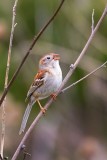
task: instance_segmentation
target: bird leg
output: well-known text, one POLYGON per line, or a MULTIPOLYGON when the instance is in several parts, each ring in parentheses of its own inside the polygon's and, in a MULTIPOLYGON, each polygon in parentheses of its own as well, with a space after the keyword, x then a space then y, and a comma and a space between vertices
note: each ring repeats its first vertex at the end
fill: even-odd
POLYGON ((43 114, 47 113, 46 112, 46 109, 42 107, 42 106, 39 101, 38 99, 37 102, 43 114))

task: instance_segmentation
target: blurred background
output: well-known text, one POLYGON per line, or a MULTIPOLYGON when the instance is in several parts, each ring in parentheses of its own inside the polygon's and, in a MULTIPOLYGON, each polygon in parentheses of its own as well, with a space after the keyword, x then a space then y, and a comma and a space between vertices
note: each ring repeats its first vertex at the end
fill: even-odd
MULTIPOLYGON (((32 155, 26 157, 26 160, 92 160, 107 160, 107 68, 105 67, 81 82, 58 97, 48 110, 45 116, 41 119, 26 143, 26 151, 32 155)), ((45 54, 51 52, 59 53, 61 57, 61 61, 60 64, 63 71, 63 77, 67 74, 70 64, 74 63, 88 39, 91 32, 91 27, 92 23, 91 21, 93 8, 95 11, 94 20, 96 25, 105 7, 105 0, 94 1, 92 0, 65 0, 64 5, 55 19, 43 34, 33 49, 16 80, 9 91, 6 106, 6 133, 4 153, 10 160, 23 135, 19 136, 18 134, 23 114, 27 105, 25 102, 26 95, 30 85, 38 68, 38 60, 45 54)), ((19 0, 17 8, 17 14, 16 19, 17 25, 15 29, 10 70, 9 79, 10 79, 18 66, 30 45, 33 38, 43 26, 45 24, 59 4, 61 0, 19 0)), ((70 79, 67 85, 71 84, 84 76, 93 70, 107 60, 107 17, 106 17, 94 38, 86 54, 70 79)), ((13 0, 10 1, 0 0, 0 91, 2 96, 4 84, 6 65, 10 33, 11 27, 13 0)), ((36 104, 33 109, 28 122, 27 127, 28 128, 33 120, 39 112, 39 106, 36 104)), ((20 153, 19 160, 23 158, 23 152, 20 153)), ((43 106, 47 101, 47 99, 41 102, 43 106)), ((1 125, 1 116, 0 117, 0 127, 1 125)), ((1 108, 0 113, 1 114, 1 108)))

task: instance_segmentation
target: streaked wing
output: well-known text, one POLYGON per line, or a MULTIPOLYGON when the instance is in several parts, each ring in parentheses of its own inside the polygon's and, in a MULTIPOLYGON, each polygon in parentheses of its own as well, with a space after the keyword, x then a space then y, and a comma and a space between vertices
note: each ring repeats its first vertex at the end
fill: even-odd
POLYGON ((36 90, 44 84, 44 78, 47 71, 48 70, 40 70, 36 75, 34 79, 34 81, 31 86, 27 94, 27 99, 29 99, 36 90))

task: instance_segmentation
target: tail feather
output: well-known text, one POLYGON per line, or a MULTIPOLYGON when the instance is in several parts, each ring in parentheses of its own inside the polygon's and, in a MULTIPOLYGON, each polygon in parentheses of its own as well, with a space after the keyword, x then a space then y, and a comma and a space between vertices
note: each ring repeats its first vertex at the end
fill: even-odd
POLYGON ((24 114, 21 125, 19 133, 19 136, 23 131, 24 133, 24 129, 25 130, 28 119, 33 105, 35 102, 33 103, 30 102, 27 106, 27 107, 24 114))

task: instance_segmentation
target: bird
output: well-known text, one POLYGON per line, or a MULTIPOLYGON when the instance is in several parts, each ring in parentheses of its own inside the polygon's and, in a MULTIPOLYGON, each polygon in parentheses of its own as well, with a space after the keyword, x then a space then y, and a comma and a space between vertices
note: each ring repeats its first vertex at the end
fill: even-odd
POLYGON ((19 136, 25 130, 28 119, 33 105, 37 102, 43 114, 45 114, 46 110, 47 109, 43 108, 40 102, 40 100, 44 99, 50 96, 54 98, 52 99, 55 99, 55 94, 60 86, 62 82, 62 71, 60 65, 59 66, 60 55, 55 53, 49 53, 42 57, 39 62, 39 68, 37 73, 34 77, 33 83, 31 85, 29 90, 28 91, 27 95, 26 100, 28 100, 28 104, 26 108, 25 113, 24 113, 21 125, 19 132, 19 136))

